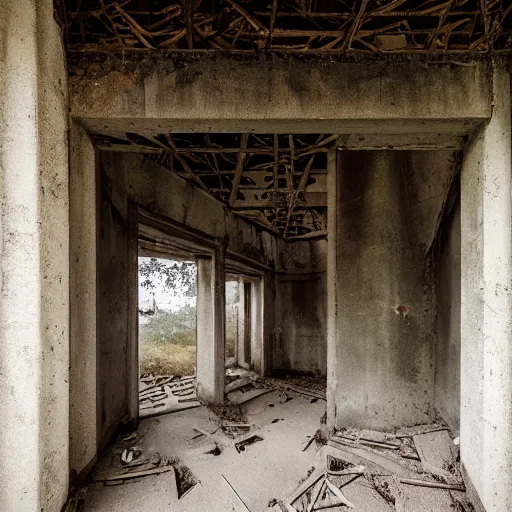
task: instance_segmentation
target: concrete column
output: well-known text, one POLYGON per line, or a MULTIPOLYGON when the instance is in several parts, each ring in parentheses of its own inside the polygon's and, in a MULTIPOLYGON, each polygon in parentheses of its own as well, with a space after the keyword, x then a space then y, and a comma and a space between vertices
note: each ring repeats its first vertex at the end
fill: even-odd
POLYGON ((53 19, 53 6, 51 0, 14 0, 4 0, 0 5, 0 240, 1 247, 0 276, 2 284, 0 298, 0 386, 3 392, 0 402, 0 454, 0 511, 5 512, 58 512, 61 508, 68 493, 68 434, 69 296, 67 94, 65 61, 59 30, 53 19))
POLYGON ((225 288, 224 249, 219 247, 211 258, 201 257, 197 259, 197 366, 196 370, 197 378, 197 394, 200 399, 214 403, 222 403, 224 399, 225 355, 225 288))
POLYGON ((96 316, 97 304, 96 252, 97 246, 97 184, 95 153, 92 143, 84 129, 76 122, 72 122, 70 130, 70 379, 69 383, 70 395, 70 469, 73 479, 88 469, 96 461, 97 441, 97 322, 96 316))
POLYGON ((327 211, 328 219, 327 226, 328 230, 327 241, 328 245, 327 252, 327 388, 326 392, 327 404, 327 426, 331 429, 335 428, 336 412, 335 400, 337 384, 337 366, 338 336, 337 332, 338 322, 338 280, 339 248, 337 241, 339 190, 337 167, 336 149, 332 146, 329 150, 327 157, 327 183, 328 205, 327 211))
POLYGON ((251 355, 251 365, 253 370, 257 373, 262 375, 265 373, 264 354, 264 328, 263 319, 264 295, 263 278, 259 278, 258 280, 251 283, 251 355))
POLYGON ((512 244, 511 121, 510 76, 504 69, 495 66, 492 77, 493 97, 493 114, 491 120, 469 143, 465 152, 461 177, 461 415, 461 460, 471 483, 468 489, 475 490, 486 510, 500 512, 512 509, 512 371, 512 244))
MULTIPOLYGON (((238 316, 238 338, 237 343, 238 347, 237 352, 237 364, 242 367, 248 368, 247 362, 246 362, 249 357, 246 350, 246 340, 250 332, 250 326, 249 319, 250 317, 247 313, 247 307, 250 302, 250 297, 247 296, 246 289, 248 283, 244 282, 244 278, 240 278, 239 283, 239 293, 238 316)), ((250 344, 250 338, 249 340, 249 346, 250 344)))
POLYGON ((383 429, 428 422, 431 418, 434 385, 433 356, 434 315, 428 259, 425 255, 427 246, 425 234, 438 215, 437 205, 432 205, 433 214, 426 215, 422 209, 423 173, 429 161, 404 151, 339 151, 339 158, 336 209, 337 221, 330 251, 336 251, 329 261, 329 287, 336 286, 329 294, 329 322, 335 317, 337 325, 329 330, 329 400, 334 396, 337 428, 349 426, 383 429))

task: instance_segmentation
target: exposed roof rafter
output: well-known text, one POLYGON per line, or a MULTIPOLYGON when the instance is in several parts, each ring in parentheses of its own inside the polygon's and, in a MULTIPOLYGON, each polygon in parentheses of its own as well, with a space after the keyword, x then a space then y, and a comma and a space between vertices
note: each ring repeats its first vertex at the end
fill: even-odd
POLYGON ((306 0, 224 0, 218 4, 203 0, 152 0, 152 11, 139 6, 148 4, 135 0, 90 0, 86 2, 75 0, 54 0, 57 13, 63 27, 68 49, 72 51, 173 51, 272 52, 330 54, 371 54, 404 53, 430 54, 452 52, 486 53, 495 51, 512 53, 512 9, 509 0, 430 0, 426 2, 415 0, 348 0, 341 2, 334 0, 321 0, 313 2, 306 0))

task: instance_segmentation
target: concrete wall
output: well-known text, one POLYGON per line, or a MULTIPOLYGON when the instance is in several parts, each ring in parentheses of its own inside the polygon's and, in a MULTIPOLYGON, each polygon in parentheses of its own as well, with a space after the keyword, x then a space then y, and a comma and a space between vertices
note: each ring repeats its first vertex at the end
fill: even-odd
POLYGON ((104 167, 113 182, 125 181, 126 196, 113 199, 119 202, 121 208, 121 202, 127 198, 146 208, 154 213, 158 213, 212 237, 225 240, 228 250, 270 267, 274 267, 281 241, 271 234, 244 221, 239 217, 231 213, 220 203, 208 194, 189 184, 166 169, 136 154, 127 154, 102 152, 101 157, 104 167))
POLYGON ((337 210, 335 285, 337 289, 337 311, 333 369, 334 377, 329 385, 334 387, 335 422, 338 427, 350 425, 385 428, 428 421, 433 413, 434 378, 435 304, 427 252, 435 236, 441 208, 446 196, 453 166, 451 152, 403 152, 381 151, 369 152, 341 151, 338 156, 337 183, 339 198, 337 210))
POLYGON ((281 255, 280 261, 283 269, 276 276, 275 324, 274 337, 273 370, 293 370, 325 374, 327 362, 326 343, 326 306, 327 296, 326 257, 327 241, 299 242, 287 243, 281 255))
POLYGON ((512 395, 512 210, 512 183, 510 74, 504 69, 498 66, 493 73, 493 117, 468 143, 464 156, 461 174, 461 388, 461 461, 472 484, 469 488, 475 490, 487 511, 501 511, 512 510, 512 403, 510 399, 512 395))
POLYGON ((435 384, 435 408, 437 412, 455 431, 459 431, 460 411, 460 396, 461 318, 461 223, 460 204, 457 204, 455 209, 446 220, 443 227, 445 231, 441 234, 442 242, 441 252, 437 268, 437 302, 435 384))
POLYGON ((73 476, 78 475, 94 462, 97 450, 97 402, 96 398, 97 356, 97 282, 96 275, 97 263, 96 259, 97 231, 97 198, 95 153, 92 143, 84 129, 77 122, 72 122, 70 133, 70 295, 70 378, 69 382, 70 398, 70 470, 73 476))
POLYGON ((2 426, 0 433, 0 511, 58 512, 67 496, 68 480, 68 405, 69 311, 68 211, 67 76, 60 32, 53 19, 53 6, 51 0, 36 2, 32 0, 13 1, 7 0, 0 4, 0 235, 1 254, 0 277, 2 288, 0 299, 0 385, 3 391, 0 407, 2 426))
POLYGON ((97 311, 98 325, 98 429, 100 450, 110 439, 121 419, 127 412, 127 361, 128 339, 128 260, 127 221, 126 212, 116 204, 114 190, 124 190, 124 182, 112 182, 103 168, 100 165, 99 231, 97 258, 98 266, 98 307, 97 311))

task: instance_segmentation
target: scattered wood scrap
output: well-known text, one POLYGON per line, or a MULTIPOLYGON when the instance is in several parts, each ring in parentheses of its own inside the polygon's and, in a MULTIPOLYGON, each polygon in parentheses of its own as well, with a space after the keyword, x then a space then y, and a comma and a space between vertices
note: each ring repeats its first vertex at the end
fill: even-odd
POLYGON ((224 475, 222 475, 223 478, 228 485, 238 498, 243 505, 244 505, 245 509, 251 512, 247 505, 234 488, 224 475))
POLYGON ((177 402, 172 405, 160 404, 156 404, 150 407, 142 408, 140 410, 140 418, 147 418, 181 411, 201 406, 202 404, 198 401, 192 401, 194 402, 181 403, 177 402))
POLYGON ((266 388, 255 388, 249 390, 245 392, 239 390, 229 393, 227 397, 230 403, 236 405, 241 405, 247 403, 247 402, 265 394, 272 392, 272 389, 266 388))
POLYGON ((394 460, 387 457, 380 453, 362 447, 352 446, 348 446, 344 441, 340 443, 340 441, 332 436, 326 444, 338 450, 338 457, 354 464, 362 464, 366 466, 370 463, 374 465, 376 473, 391 473, 406 477, 414 477, 415 473, 409 469, 404 465, 400 464, 394 460))
POLYGON ((227 394, 231 392, 244 387, 248 385, 253 383, 253 382, 258 379, 254 376, 252 375, 247 375, 231 382, 225 386, 225 393, 227 394))
POLYGON ((174 469, 177 487, 178 499, 181 499, 185 496, 194 488, 197 483, 197 479, 188 466, 184 465, 177 461, 173 466, 174 469))
POLYGON ((447 481, 450 481, 458 478, 447 470, 453 466, 456 457, 455 446, 446 430, 439 430, 413 436, 413 440, 424 470, 447 481))
POLYGON ((263 439, 260 435, 252 434, 248 436, 235 443, 235 447, 238 453, 245 451, 246 447, 257 442, 263 441, 263 439))
POLYGON ((287 512, 306 512, 339 506, 354 507, 353 503, 345 497, 340 487, 343 487, 365 473, 365 466, 359 466, 337 471, 328 470, 324 465, 314 469, 305 481, 300 484, 287 499, 282 502, 287 512), (347 482, 335 484, 332 477, 352 476, 347 482))
POLYGON ((458 491, 463 492, 466 490, 464 484, 451 484, 443 483, 436 481, 425 480, 417 479, 401 478, 399 483, 416 486, 424 487, 441 489, 458 491))
POLYGON ((449 431, 449 427, 439 424, 435 423, 433 424, 418 425, 411 427, 404 427, 397 429, 396 434, 395 434, 397 438, 414 437, 412 436, 422 434, 444 430, 449 431))
POLYGON ((163 473, 168 472, 173 470, 172 465, 167 464, 169 465, 165 465, 138 471, 132 471, 126 470, 120 473, 112 475, 105 475, 101 476, 93 477, 93 481, 98 482, 103 482, 124 481, 163 473))

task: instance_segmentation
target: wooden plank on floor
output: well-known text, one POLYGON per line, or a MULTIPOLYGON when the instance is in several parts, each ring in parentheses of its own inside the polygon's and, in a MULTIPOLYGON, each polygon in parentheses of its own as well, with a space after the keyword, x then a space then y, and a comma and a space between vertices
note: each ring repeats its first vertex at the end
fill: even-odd
POLYGON ((271 392, 275 390, 262 387, 261 389, 253 389, 243 393, 239 391, 235 391, 228 394, 227 397, 230 403, 236 405, 241 405, 245 403, 258 397, 271 392))

